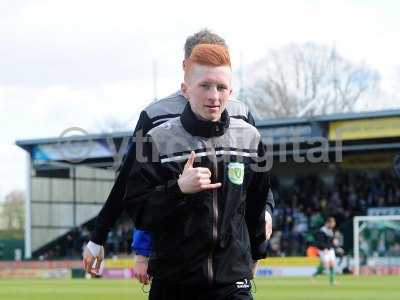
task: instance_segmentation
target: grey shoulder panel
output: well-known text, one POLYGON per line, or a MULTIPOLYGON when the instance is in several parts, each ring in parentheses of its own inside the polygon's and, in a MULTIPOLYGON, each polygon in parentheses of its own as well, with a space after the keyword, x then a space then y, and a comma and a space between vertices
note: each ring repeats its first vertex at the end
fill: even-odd
POLYGON ((184 129, 181 122, 180 117, 176 117, 150 130, 148 134, 151 136, 159 152, 160 156, 167 156, 179 153, 193 151, 191 150, 201 149, 205 147, 205 143, 203 139, 199 137, 193 136, 184 129))
POLYGON ((228 102, 227 107, 228 114, 231 116, 242 116, 246 118, 246 120, 249 112, 249 110, 246 104, 238 100, 234 99, 230 99, 228 102))
POLYGON ((228 147, 256 152, 257 152, 258 147, 261 137, 258 131, 255 127, 240 119, 232 118, 231 116, 230 121, 230 125, 225 135, 220 138, 223 139, 223 147, 228 147))
POLYGON ((208 155, 212 145, 215 148, 218 155, 235 155, 253 157, 257 155, 258 146, 260 141, 260 136, 256 128, 240 119, 231 118, 229 128, 223 136, 208 139, 196 136, 193 136, 184 129, 179 117, 170 120, 156 127, 149 131, 149 135, 151 135, 161 157, 161 162, 178 161, 187 159, 190 151, 195 151, 197 157, 208 155))
POLYGON ((159 100, 152 103, 144 109, 148 115, 150 119, 167 117, 168 118, 174 117, 181 114, 187 102, 186 98, 178 92, 165 98, 159 100))
POLYGON ((182 125, 181 124, 180 117, 175 117, 166 122, 151 129, 148 133, 150 135, 154 138, 157 139, 163 138, 163 135, 172 133, 173 134, 180 134, 183 129, 182 125))

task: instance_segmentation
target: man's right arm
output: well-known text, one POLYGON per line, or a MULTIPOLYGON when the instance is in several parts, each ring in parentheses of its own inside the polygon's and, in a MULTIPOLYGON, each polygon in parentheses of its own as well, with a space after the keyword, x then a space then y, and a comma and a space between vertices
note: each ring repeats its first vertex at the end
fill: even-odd
MULTIPOLYGON (((134 140, 130 145, 127 153, 122 163, 119 173, 112 189, 106 201, 96 219, 95 226, 90 239, 94 243, 100 245, 104 244, 107 237, 108 233, 122 213, 123 209, 123 199, 125 191, 127 179, 132 165, 135 159, 136 151, 134 140)), ((142 111, 134 132, 134 137, 141 129, 144 135, 152 127, 152 123, 146 112, 142 111)))
MULTIPOLYGON (((112 189, 107 199, 95 221, 95 226, 90 238, 89 247, 86 247, 83 256, 83 261, 84 269, 88 272, 92 272, 91 267, 95 259, 101 262, 104 256, 104 251, 103 246, 107 237, 108 233, 122 213, 124 208, 123 203, 123 199, 126 187, 127 178, 132 165, 135 160, 136 152, 135 143, 132 142, 124 159, 112 189)), ((134 132, 134 136, 141 130, 145 133, 153 127, 152 122, 145 111, 142 111, 134 132)), ((96 271, 98 269, 96 265, 96 271)))

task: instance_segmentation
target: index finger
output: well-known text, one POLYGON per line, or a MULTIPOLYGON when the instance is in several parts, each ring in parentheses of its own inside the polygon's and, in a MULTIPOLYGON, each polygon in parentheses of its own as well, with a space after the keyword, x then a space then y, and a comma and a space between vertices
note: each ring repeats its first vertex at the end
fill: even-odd
POLYGON ((223 185, 220 183, 215 183, 213 184, 207 184, 202 186, 201 189, 202 190, 207 190, 220 188, 223 185))
POLYGON ((196 167, 198 168, 194 168, 196 169, 202 173, 207 174, 209 174, 211 177, 211 170, 210 172, 209 168, 201 167, 196 167))

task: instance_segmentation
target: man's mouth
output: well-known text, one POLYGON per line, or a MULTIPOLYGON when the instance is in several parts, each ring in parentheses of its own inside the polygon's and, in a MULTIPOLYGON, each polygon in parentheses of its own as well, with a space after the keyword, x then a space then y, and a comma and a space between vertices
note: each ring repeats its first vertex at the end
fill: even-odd
POLYGON ((220 109, 220 106, 216 105, 206 105, 206 109, 207 108, 212 111, 216 111, 220 109))

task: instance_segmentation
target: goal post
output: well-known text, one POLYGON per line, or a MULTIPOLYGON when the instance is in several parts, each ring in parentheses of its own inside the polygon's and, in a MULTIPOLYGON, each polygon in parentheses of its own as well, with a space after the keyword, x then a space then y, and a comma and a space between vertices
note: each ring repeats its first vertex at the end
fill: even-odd
MULTIPOLYGON (((378 273, 377 269, 382 266, 388 270, 390 270, 397 266, 400 271, 400 260, 399 256, 400 248, 400 215, 388 215, 384 216, 356 216, 353 220, 353 230, 354 242, 353 246, 354 258, 354 267, 353 271, 354 275, 359 275, 363 266, 378 273)), ((390 273, 392 271, 386 271, 390 273)))

